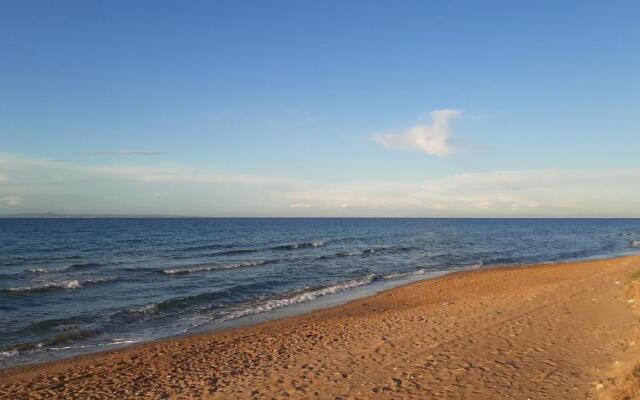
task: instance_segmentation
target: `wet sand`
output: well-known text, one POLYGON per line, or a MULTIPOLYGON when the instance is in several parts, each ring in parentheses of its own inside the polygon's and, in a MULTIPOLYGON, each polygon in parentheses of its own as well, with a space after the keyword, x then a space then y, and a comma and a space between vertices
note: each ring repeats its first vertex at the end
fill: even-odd
POLYGON ((166 340, 50 363, 0 371, 0 397, 13 399, 92 398, 331 399, 637 399, 640 395, 640 255, 614 259, 470 271, 415 283, 311 314, 226 331, 166 340))

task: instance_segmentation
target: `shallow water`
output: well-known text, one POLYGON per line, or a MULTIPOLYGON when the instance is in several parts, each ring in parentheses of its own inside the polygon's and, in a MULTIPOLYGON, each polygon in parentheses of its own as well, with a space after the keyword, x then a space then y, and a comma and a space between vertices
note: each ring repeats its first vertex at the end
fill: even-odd
POLYGON ((557 261, 619 255, 640 251, 640 220, 636 219, 0 219, 0 367, 52 359, 168 336, 282 315, 292 310, 306 310, 315 305, 328 305, 395 285, 459 269, 491 265, 557 261))

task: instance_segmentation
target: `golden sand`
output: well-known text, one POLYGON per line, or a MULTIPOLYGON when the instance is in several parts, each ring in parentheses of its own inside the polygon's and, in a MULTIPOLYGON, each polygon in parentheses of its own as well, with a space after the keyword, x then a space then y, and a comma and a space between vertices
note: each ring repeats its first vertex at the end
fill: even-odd
POLYGON ((510 268, 497 268, 454 274, 397 288, 343 305, 296 317, 231 330, 153 342, 118 350, 44 364, 0 371, 0 397, 13 399, 96 398, 327 399, 633 399, 640 399, 640 323, 636 308, 640 298, 640 281, 633 281, 632 275, 640 270, 640 255, 614 259, 510 268))

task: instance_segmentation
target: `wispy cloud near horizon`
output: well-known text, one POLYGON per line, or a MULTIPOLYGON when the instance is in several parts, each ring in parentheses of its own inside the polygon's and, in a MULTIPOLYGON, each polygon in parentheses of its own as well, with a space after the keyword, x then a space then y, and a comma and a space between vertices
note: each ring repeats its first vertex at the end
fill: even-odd
POLYGON ((372 135, 372 139, 388 148, 401 150, 406 149, 415 149, 430 155, 441 157, 451 156, 455 151, 455 147, 451 144, 451 137, 453 133, 450 124, 450 122, 463 113, 459 110, 453 109, 443 109, 430 112, 431 120, 430 124, 424 123, 419 123, 400 133, 381 133, 372 135))
POLYGON ((166 152, 150 150, 97 150, 99 151, 78 152, 73 154, 79 155, 98 156, 148 156, 167 155, 166 152))
POLYGON ((12 207, 17 206, 21 203, 22 198, 19 196, 5 196, 0 199, 5 205, 12 207))
POLYGON ((289 205, 290 208, 304 208, 302 209, 310 208, 311 206, 311 204, 305 203, 294 203, 289 205))
POLYGON ((640 168, 583 171, 561 169, 476 172, 409 181, 385 180, 353 180, 334 182, 263 175, 248 175, 206 169, 175 163, 163 163, 124 165, 116 163, 98 164, 59 162, 0 153, 0 172, 7 180, 0 184, 0 213, 37 212, 116 214, 197 215, 201 216, 416 217, 594 217, 602 216, 640 217, 640 168))

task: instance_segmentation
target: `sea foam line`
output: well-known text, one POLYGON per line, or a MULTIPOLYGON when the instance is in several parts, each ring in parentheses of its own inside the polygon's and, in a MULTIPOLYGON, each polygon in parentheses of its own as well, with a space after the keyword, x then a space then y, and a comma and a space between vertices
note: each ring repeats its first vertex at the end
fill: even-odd
POLYGON ((22 272, 26 272, 37 275, 55 273, 59 273, 75 269, 81 269, 93 267, 100 267, 102 264, 91 262, 84 263, 76 263, 70 264, 64 267, 56 268, 50 268, 32 267, 22 272))
POLYGON ((326 241, 320 240, 304 242, 288 244, 271 247, 272 250, 291 250, 311 248, 317 248, 326 246, 326 241))
POLYGON ((84 280, 77 280, 79 279, 49 282, 44 282, 39 284, 19 287, 10 287, 1 289, 0 291, 9 292, 34 292, 51 290, 62 289, 78 289, 88 285, 110 282, 114 281, 118 278, 115 276, 111 276, 107 277, 100 277, 84 280))
POLYGON ((194 266, 188 267, 180 267, 164 269, 163 268, 162 273, 169 275, 181 275, 193 273, 220 270, 243 268, 263 265, 276 261, 270 260, 260 260, 258 261, 254 261, 241 263, 225 264, 201 265, 194 266))
POLYGON ((281 299, 276 299, 268 301, 260 305, 229 313, 221 318, 221 320, 227 320, 249 315, 257 314, 295 304, 314 300, 320 297, 340 292, 369 284, 379 278, 374 274, 370 274, 363 278, 348 281, 318 289, 307 291, 292 297, 281 299))

